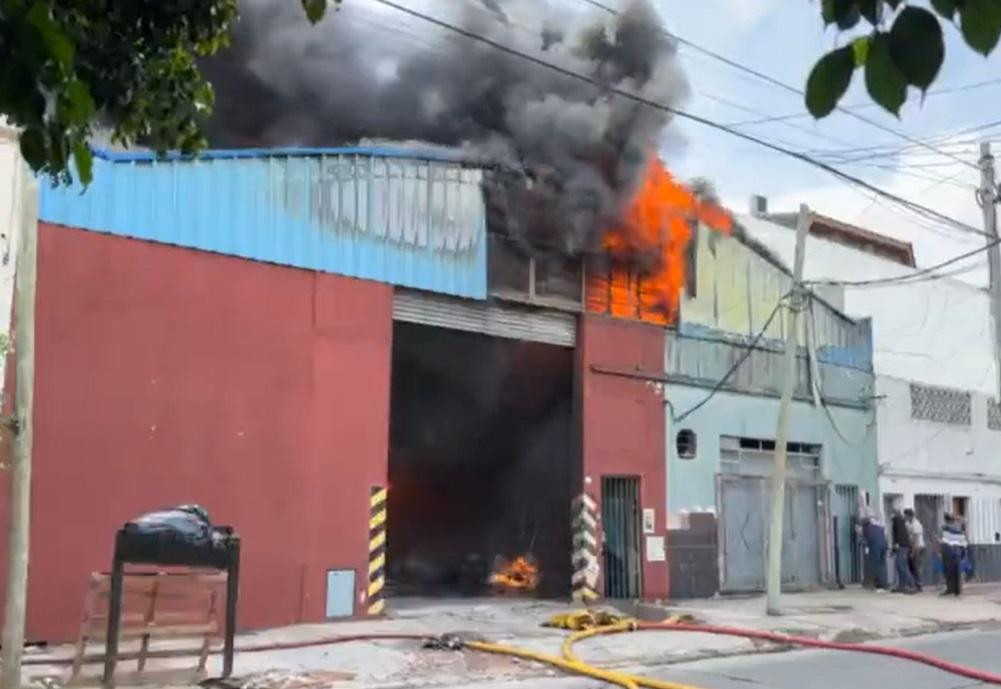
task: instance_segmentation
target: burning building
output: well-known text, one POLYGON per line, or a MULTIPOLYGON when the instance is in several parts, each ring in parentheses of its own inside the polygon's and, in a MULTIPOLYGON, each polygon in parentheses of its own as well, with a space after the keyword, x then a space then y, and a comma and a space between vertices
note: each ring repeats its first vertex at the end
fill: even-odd
MULTIPOLYGON (((115 529, 134 514, 165 505, 196 502, 243 535, 241 625, 255 627, 383 613, 387 596, 458 594, 662 598, 671 593, 667 511, 669 485, 665 393, 676 379, 667 374, 673 342, 684 333, 686 303, 717 314, 727 286, 696 270, 719 245, 739 244, 732 218, 709 199, 677 182, 657 156, 667 114, 609 96, 605 86, 621 86, 670 105, 686 93, 671 45, 646 3, 637 2, 619 18, 551 18, 537 2, 459 3, 454 22, 588 74, 594 83, 578 82, 456 38, 377 44, 362 37, 365 23, 389 21, 348 5, 311 34, 304 18, 286 4, 247 0, 231 54, 205 66, 219 91, 213 150, 195 159, 99 151, 89 189, 43 187, 40 194, 35 471, 29 638, 55 641, 73 635, 89 572, 106 568, 115 529)), ((692 351, 682 363, 697 370, 700 353, 692 351)))

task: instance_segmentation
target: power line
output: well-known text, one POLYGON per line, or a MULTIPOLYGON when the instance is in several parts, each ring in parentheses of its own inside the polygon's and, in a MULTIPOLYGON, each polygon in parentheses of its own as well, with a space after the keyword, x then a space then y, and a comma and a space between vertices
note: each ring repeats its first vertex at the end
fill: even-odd
MULTIPOLYGON (((924 99, 982 88, 994 85, 1001 84, 1001 78, 997 78, 960 86, 929 91, 925 94, 924 99)), ((777 122, 808 117, 809 113, 799 112, 753 120, 749 120, 730 123, 731 126, 747 126, 777 122)), ((850 110, 875 108, 878 104, 871 102, 844 106, 850 110)))
MULTIPOLYGON (((725 64, 785 90, 803 97, 805 93, 800 89, 785 83, 764 73, 739 63, 665 29, 659 29, 663 34, 682 44, 725 64)), ((836 106, 836 110, 862 122, 897 137, 933 151, 975 169, 979 169, 976 164, 945 152, 939 151, 932 146, 906 134, 893 129, 861 115, 843 106, 836 106)), ((580 0, 585 3, 615 16, 622 16, 623 13, 596 0, 580 0)))
POLYGON ((894 284, 908 284, 947 277, 943 274, 936 274, 924 279, 914 279, 925 275, 929 275, 940 269, 981 253, 1001 243, 1001 238, 995 238, 981 247, 959 255, 935 265, 921 269, 907 275, 856 281, 828 280, 819 280, 809 281, 805 284, 814 285, 824 285, 857 287, 894 284))
MULTIPOLYGON (((952 140, 956 137, 968 134, 981 132, 1001 126, 1001 120, 994 120, 989 122, 946 132, 924 138, 926 142, 935 143, 937 147, 966 148, 972 145, 979 145, 980 139, 952 140)), ((874 145, 844 149, 838 151, 820 150, 811 152, 819 154, 843 154, 873 152, 877 155, 889 156, 914 150, 915 145, 902 145, 898 146, 887 144, 874 145)))
POLYGON ((980 230, 932 209, 899 196, 801 152, 790 149, 758 137, 739 131, 715 121, 650 99, 614 86, 602 83, 591 77, 508 46, 490 38, 399 4, 391 0, 373 0, 381 4, 449 31, 457 33, 469 39, 489 46, 504 53, 556 72, 635 102, 726 133, 757 144, 763 147, 810 164, 831 174, 838 178, 856 185, 897 203, 925 217, 932 218, 961 230, 981 235, 986 234, 980 230))
MULTIPOLYGON (((794 129, 812 137, 844 146, 849 144, 843 141, 805 126, 798 125, 790 122, 779 123, 793 130, 794 129)), ((760 111, 755 109, 733 101, 702 90, 697 90, 696 94, 735 109, 754 114, 764 114, 760 111)))

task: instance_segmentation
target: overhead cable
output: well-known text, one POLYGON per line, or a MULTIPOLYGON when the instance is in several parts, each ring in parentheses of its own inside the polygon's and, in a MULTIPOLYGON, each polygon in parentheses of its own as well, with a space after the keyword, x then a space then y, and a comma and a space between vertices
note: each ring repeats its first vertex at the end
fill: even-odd
MULTIPOLYGON (((953 87, 931 90, 924 95, 925 99, 983 88, 989 86, 1001 84, 1001 78, 987 80, 953 87)), ((809 113, 800 112, 790 113, 753 120, 748 120, 730 123, 731 126, 749 126, 770 123, 775 123, 809 116, 809 113)), ((844 107, 849 110, 874 108, 879 105, 874 102, 866 102, 844 107)))
POLYGON ((685 111, 617 87, 602 83, 594 78, 506 45, 490 38, 389 0, 373 0, 373 1, 449 31, 457 33, 469 39, 489 46, 499 51, 588 84, 632 101, 729 134, 782 154, 802 161, 821 169, 838 178, 856 185, 897 203, 925 217, 932 218, 966 232, 985 235, 983 231, 932 209, 899 196, 808 155, 740 131, 702 116, 685 111))
MULTIPOLYGON (((801 90, 764 73, 739 63, 665 29, 660 29, 666 36, 705 55, 780 88, 803 97, 805 93, 801 90)), ((857 113, 843 106, 836 106, 836 110, 873 127, 897 137, 933 151, 970 167, 977 168, 976 164, 935 148, 931 145, 857 113)), ((580 0, 585 3, 615 16, 621 16, 623 13, 596 0, 580 0)))
POLYGON ((927 267, 905 275, 856 281, 832 280, 818 280, 806 281, 807 285, 825 285, 857 287, 896 284, 900 283, 907 284, 924 281, 920 279, 914 280, 922 276, 933 275, 932 279, 939 279, 947 275, 936 275, 935 271, 981 253, 1001 243, 1001 238, 995 238, 981 247, 959 255, 935 265, 927 267))

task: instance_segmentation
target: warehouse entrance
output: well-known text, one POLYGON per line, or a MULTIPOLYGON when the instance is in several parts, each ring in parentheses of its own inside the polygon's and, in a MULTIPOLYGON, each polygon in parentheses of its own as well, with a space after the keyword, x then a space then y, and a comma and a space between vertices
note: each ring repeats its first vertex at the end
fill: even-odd
POLYGON ((475 596, 497 594, 561 597, 569 593, 571 574, 570 501, 578 457, 573 440, 573 348, 398 321, 394 324, 391 399, 388 510, 387 589, 392 596, 475 596))

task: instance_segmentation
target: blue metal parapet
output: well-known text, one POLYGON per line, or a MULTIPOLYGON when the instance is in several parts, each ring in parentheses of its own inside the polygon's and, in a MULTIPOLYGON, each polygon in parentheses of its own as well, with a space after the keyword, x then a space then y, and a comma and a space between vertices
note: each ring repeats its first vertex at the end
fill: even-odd
POLYGON ((486 298, 486 217, 481 170, 439 150, 402 147, 368 147, 362 148, 207 151, 195 158, 172 155, 158 160, 150 153, 95 153, 93 182, 85 191, 78 185, 63 187, 41 182, 40 217, 42 221, 294 267, 322 271, 474 299, 486 298))

